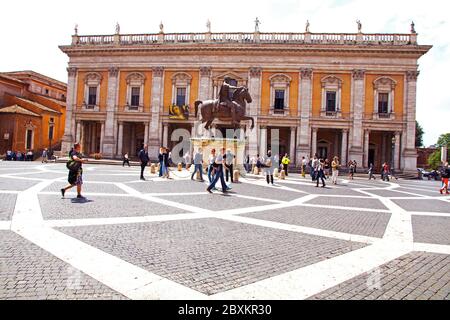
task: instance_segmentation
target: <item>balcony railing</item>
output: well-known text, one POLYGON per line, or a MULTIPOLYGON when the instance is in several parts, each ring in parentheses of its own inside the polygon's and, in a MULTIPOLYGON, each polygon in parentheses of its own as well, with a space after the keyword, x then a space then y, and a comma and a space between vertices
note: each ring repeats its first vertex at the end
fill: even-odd
POLYGON ((261 43, 284 44, 326 44, 335 45, 339 44, 344 45, 365 44, 388 45, 417 45, 417 34, 385 34, 337 33, 262 33, 258 32, 252 33, 167 33, 145 34, 126 34, 104 35, 72 35, 72 46, 117 46, 163 44, 186 43, 261 43))

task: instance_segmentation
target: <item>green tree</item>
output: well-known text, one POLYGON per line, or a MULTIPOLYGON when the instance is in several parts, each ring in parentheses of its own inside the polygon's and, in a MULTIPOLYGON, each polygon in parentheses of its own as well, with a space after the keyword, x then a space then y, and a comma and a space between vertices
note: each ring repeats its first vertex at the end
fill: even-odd
POLYGON ((428 158, 428 165, 429 165, 431 169, 435 170, 439 169, 438 168, 441 164, 441 151, 439 148, 438 150, 431 154, 428 158))
POLYGON ((415 146, 416 148, 424 146, 423 145, 423 136, 424 132, 422 126, 416 120, 416 131, 415 142, 415 146))
POLYGON ((450 133, 445 133, 440 135, 437 142, 437 146, 441 147, 445 146, 450 147, 450 133))

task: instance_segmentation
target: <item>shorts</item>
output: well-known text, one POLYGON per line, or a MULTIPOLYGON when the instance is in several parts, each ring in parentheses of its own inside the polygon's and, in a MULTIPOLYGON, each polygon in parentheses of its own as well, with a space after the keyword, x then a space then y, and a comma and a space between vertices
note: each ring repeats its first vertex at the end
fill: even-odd
POLYGON ((81 185, 83 184, 82 175, 82 170, 78 170, 76 171, 69 171, 68 177, 68 181, 70 185, 81 185))

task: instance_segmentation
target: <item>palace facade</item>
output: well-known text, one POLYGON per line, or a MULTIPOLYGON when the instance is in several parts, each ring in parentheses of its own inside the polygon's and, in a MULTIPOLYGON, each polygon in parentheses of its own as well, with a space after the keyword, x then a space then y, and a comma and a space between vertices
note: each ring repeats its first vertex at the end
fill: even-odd
MULTIPOLYGON (((342 163, 355 159, 360 167, 367 167, 370 162, 379 168, 386 160, 398 170, 416 170, 417 156, 415 144, 416 90, 418 59, 432 47, 417 44, 417 33, 412 29, 410 34, 366 34, 361 32, 346 34, 314 33, 264 33, 257 31, 250 33, 165 33, 161 30, 158 34, 121 34, 88 36, 72 35, 72 44, 60 47, 69 57, 66 123, 62 149, 66 152, 75 141, 80 141, 85 153, 101 153, 108 158, 120 158, 125 151, 133 155, 142 143, 147 143, 153 159, 161 145, 170 147, 178 141, 171 141, 173 131, 180 127, 194 133, 199 122, 193 113, 194 102, 216 98, 218 90, 225 76, 231 77, 236 85, 247 86, 252 97, 252 103, 248 104, 246 112, 255 119, 255 129, 249 130, 250 123, 240 123, 247 128, 248 143, 247 150, 249 155, 263 154, 271 146, 273 137, 279 136, 279 152, 290 154, 291 160, 298 165, 303 156, 308 157, 316 153, 325 158, 340 157, 342 163)), ((215 129, 223 131, 230 127, 218 121, 215 129)))

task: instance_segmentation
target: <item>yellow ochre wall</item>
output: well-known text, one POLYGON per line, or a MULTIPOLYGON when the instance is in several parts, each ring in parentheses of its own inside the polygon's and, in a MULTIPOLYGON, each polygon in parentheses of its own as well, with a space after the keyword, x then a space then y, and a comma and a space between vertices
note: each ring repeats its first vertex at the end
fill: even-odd
POLYGON ((124 111, 127 101, 126 102, 127 96, 127 84, 126 77, 132 73, 139 72, 145 76, 144 87, 144 95, 143 100, 144 108, 144 112, 150 112, 151 106, 151 100, 152 78, 152 71, 122 70, 120 70, 119 83, 119 111, 122 112, 124 111))
POLYGON ((164 112, 167 113, 169 112, 169 107, 172 103, 172 76, 177 73, 182 72, 189 74, 192 78, 190 86, 190 95, 188 99, 191 110, 193 110, 194 103, 198 98, 199 76, 199 70, 178 70, 176 71, 164 71, 164 98, 163 100, 164 112))
MULTIPOLYGON (((106 111, 107 92, 108 84, 108 71, 93 71, 98 73, 102 76, 102 80, 100 86, 100 111, 106 111)), ((83 103, 84 97, 84 93, 85 77, 87 73, 92 71, 79 71, 78 73, 77 94, 76 104, 80 110, 83 103)))
POLYGON ((373 114, 374 110, 374 86, 373 81, 382 76, 391 78, 395 80, 397 84, 394 91, 394 111, 397 119, 401 118, 403 114, 404 85, 404 78, 402 75, 380 74, 366 74, 365 83, 366 88, 365 97, 365 113, 368 115, 373 114))
POLYGON ((351 96, 351 74, 327 73, 317 73, 313 72, 313 87, 312 110, 313 116, 316 117, 320 116, 320 112, 322 104, 322 86, 321 81, 324 77, 333 75, 342 80, 341 95, 341 112, 343 113, 343 117, 349 117, 350 110, 351 96))
POLYGON ((261 114, 265 115, 269 115, 269 110, 274 101, 270 101, 270 89, 271 91, 270 82, 270 77, 276 74, 283 74, 289 76, 292 80, 290 84, 289 91, 289 100, 290 116, 297 116, 298 112, 299 78, 298 72, 273 72, 263 71, 262 74, 261 104, 261 114))

